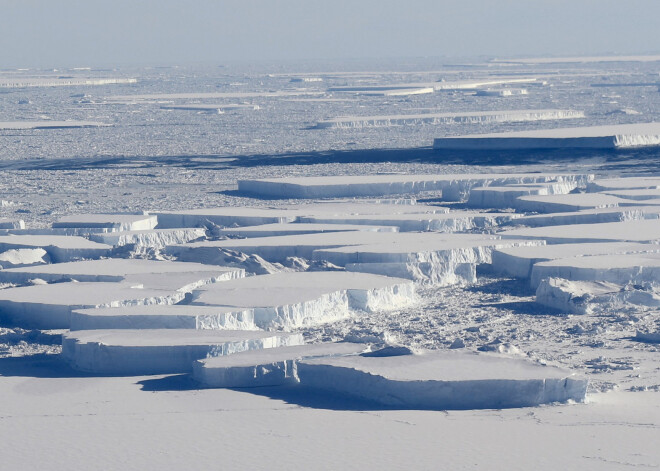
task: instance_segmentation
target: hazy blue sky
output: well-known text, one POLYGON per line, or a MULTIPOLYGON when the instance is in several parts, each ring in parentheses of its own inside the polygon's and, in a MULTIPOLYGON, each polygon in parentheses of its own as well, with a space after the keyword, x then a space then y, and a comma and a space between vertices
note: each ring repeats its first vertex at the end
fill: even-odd
POLYGON ((660 0, 307 0, 0 0, 0 67, 135 64, 180 64, 188 62, 206 62, 214 64, 237 60, 339 59, 344 58, 494 55, 559 55, 660 52, 660 0))

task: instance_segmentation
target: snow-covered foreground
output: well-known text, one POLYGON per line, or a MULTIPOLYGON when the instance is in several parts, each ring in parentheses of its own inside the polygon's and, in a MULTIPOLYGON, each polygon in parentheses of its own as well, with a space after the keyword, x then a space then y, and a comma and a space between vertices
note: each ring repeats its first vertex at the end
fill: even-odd
MULTIPOLYGON (((104 122, 112 126, 52 129, 0 129, 4 160, 0 196, 0 457, 6 467, 135 469, 199 467, 306 469, 438 468, 611 469, 660 466, 655 437, 660 423, 659 323, 660 183, 655 149, 516 154, 494 153, 479 164, 467 164, 468 155, 430 151, 433 137, 505 132, 547 132, 535 109, 588 110, 581 119, 585 126, 616 126, 657 121, 656 97, 641 85, 650 79, 618 65, 597 64, 554 70, 528 64, 509 78, 491 69, 377 72, 229 74, 156 71, 135 82, 32 89, 11 89, 0 97, 7 122, 104 122), (350 128, 314 127, 331 116, 349 116, 350 128), (589 85, 601 79, 616 86, 617 95, 589 85), (354 125, 385 116, 387 128, 354 125), (528 94, 504 93, 514 84, 526 83, 528 94), (513 124, 489 117, 533 117, 513 124), (391 146, 421 148, 382 152, 373 147, 391 146), (433 115, 453 119, 427 122, 433 115)), ((651 73, 652 63, 638 68, 651 73)))

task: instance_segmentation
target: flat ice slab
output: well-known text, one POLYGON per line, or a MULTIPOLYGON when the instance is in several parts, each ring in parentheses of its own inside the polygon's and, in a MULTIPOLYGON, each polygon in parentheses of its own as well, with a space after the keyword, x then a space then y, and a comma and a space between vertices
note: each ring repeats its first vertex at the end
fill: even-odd
POLYGON ((633 207, 622 207, 596 208, 584 210, 523 216, 512 221, 512 224, 531 227, 561 225, 592 224, 627 221, 641 219, 658 219, 660 216, 660 207, 654 206, 637 206, 633 207))
POLYGON ((253 310, 255 324, 262 329, 275 327, 290 328, 332 321, 350 316, 352 311, 365 311, 392 310, 410 305, 416 300, 414 284, 408 280, 361 273, 335 272, 292 272, 255 276, 200 288, 193 293, 193 304, 202 305, 228 306, 253 310))
POLYGON ((80 215, 72 215, 62 217, 52 224, 52 228, 100 228, 107 229, 111 231, 123 231, 146 230, 153 229, 157 224, 157 217, 152 215, 111 214, 82 214, 80 215))
POLYGON ((512 207, 520 211, 544 213, 567 212, 573 212, 582 210, 615 207, 628 202, 616 196, 599 193, 576 193, 574 194, 536 195, 520 196, 514 201, 512 207))
POLYGON ((218 232, 223 235, 248 238, 307 234, 320 233, 345 232, 355 231, 376 232, 397 232, 398 228, 394 226, 383 226, 352 224, 315 223, 285 223, 281 224, 266 224, 262 225, 233 228, 223 228, 218 232))
POLYGON ((496 356, 443 351, 414 355, 382 357, 351 356, 302 360, 298 366, 298 375, 303 385, 369 400, 394 408, 442 410, 453 409, 492 409, 535 406, 551 402, 584 401, 586 393, 587 380, 575 378, 570 372, 553 367, 536 365, 527 361, 496 356))
POLYGON ((660 253, 634 253, 633 254, 599 255, 559 259, 535 264, 531 274, 531 286, 537 288, 543 279, 552 277, 565 279, 571 281, 605 281, 624 285, 628 283, 640 284, 644 282, 657 283, 660 278, 660 253))
POLYGON ((97 127, 106 126, 105 124, 99 122, 89 121, 76 121, 73 120, 69 121, 22 121, 0 122, 0 130, 16 130, 39 129, 54 129, 77 128, 97 127))
POLYGON ((106 78, 62 77, 45 77, 41 78, 35 77, 9 77, 0 79, 0 88, 22 88, 43 87, 66 86, 84 86, 137 83, 136 78, 116 78, 110 77, 106 78))
POLYGON ((523 149, 578 148, 610 149, 660 145, 660 123, 642 123, 633 124, 581 127, 485 134, 479 134, 453 137, 435 138, 434 143, 434 149, 440 150, 445 149, 473 150, 509 149, 523 149))
POLYGON ((564 258, 595 255, 609 255, 633 253, 643 253, 660 252, 660 244, 644 244, 620 242, 613 242, 609 243, 588 243, 527 246, 521 246, 497 249, 492 252, 492 266, 495 272, 520 278, 529 278, 535 263, 564 258))
POLYGON ((484 174, 406 175, 395 174, 391 175, 338 176, 332 177, 296 177, 250 180, 238 180, 238 191, 264 197, 287 198, 318 198, 378 196, 419 193, 425 191, 442 191, 442 199, 448 201, 458 201, 466 199, 472 187, 519 184, 545 183, 555 181, 575 181, 578 186, 583 186, 594 177, 590 175, 580 175, 540 173, 536 174, 484 174))
POLYGON ((133 305, 108 308, 84 309, 76 309, 71 312, 70 330, 125 329, 200 329, 223 330, 257 330, 253 310, 223 306, 205 306, 181 304, 156 304, 154 305, 133 305))
POLYGON ((73 280, 81 282, 123 282, 156 289, 168 289, 174 291, 180 290, 184 291, 207 283, 243 277, 244 273, 243 269, 182 262, 161 261, 137 259, 104 259, 44 265, 35 267, 28 267, 0 270, 0 282, 23 284, 35 279, 40 279, 50 283, 73 280))
POLYGON ((3 217, 0 217, 0 229, 6 229, 10 230, 15 229, 24 229, 25 225, 24 221, 19 219, 11 219, 3 217))
POLYGON ((164 290, 138 288, 126 283, 60 283, 3 289, 0 294, 0 316, 20 326, 41 329, 66 329, 70 327, 70 315, 72 310, 78 309, 148 304, 174 304, 184 299, 186 293, 164 290))
POLYGON ((300 360, 318 357, 330 357, 357 354, 366 350, 365 344, 341 343, 322 343, 260 350, 254 350, 242 352, 227 356, 214 357, 196 361, 193 367, 193 376, 196 381, 207 387, 223 388, 228 387, 246 387, 275 386, 299 382, 297 371, 297 364, 300 360))
POLYGON ((111 246, 91 241, 82 237, 74 236, 52 235, 8 235, 4 236, 0 236, 0 251, 3 251, 20 248, 42 248, 47 252, 53 262, 58 263, 82 259, 95 259, 109 255, 112 248, 111 246))
POLYGON ((208 357, 223 355, 249 350, 303 344, 302 334, 277 333, 258 331, 178 330, 170 329, 142 330, 99 330, 71 332, 63 336, 62 355, 74 368, 91 373, 121 375, 138 375, 191 372, 194 361, 208 357))
POLYGON ((382 127, 425 124, 432 125, 458 123, 516 122, 584 118, 584 113, 580 111, 568 110, 504 110, 501 111, 463 112, 445 113, 434 113, 403 115, 357 116, 345 116, 318 122, 316 128, 353 128, 382 127))
POLYGON ((545 227, 522 228, 505 231, 498 233, 503 238, 529 239, 544 240, 550 244, 601 242, 629 242, 656 243, 660 241, 660 220, 655 218, 650 220, 637 220, 618 222, 591 224, 567 225, 560 225, 545 227))
POLYGON ((89 238, 94 241, 109 245, 116 246, 134 245, 138 247, 146 247, 161 248, 169 245, 178 244, 182 244, 205 237, 206 233, 205 228, 178 228, 174 229, 162 229, 138 230, 90 234, 89 238))

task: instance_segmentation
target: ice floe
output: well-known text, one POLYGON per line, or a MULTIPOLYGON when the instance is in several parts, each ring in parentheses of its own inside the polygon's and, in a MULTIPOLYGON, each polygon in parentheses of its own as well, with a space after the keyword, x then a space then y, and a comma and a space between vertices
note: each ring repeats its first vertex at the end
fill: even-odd
POLYGON ((157 226, 157 216, 151 215, 113 214, 83 214, 81 215, 63 216, 51 225, 54 228, 69 228, 73 229, 80 228, 94 228, 105 229, 111 232, 122 231, 151 230, 157 226))
POLYGON ((588 380, 575 377, 571 372, 548 366, 543 366, 520 359, 505 358, 486 354, 468 354, 460 352, 428 352, 422 355, 409 355, 390 357, 348 356, 301 360, 297 370, 302 385, 369 400, 394 408, 443 410, 452 409, 492 409, 534 406, 553 402, 584 401, 588 380))
POLYGON ((483 134, 436 138, 434 142, 434 149, 440 150, 447 149, 472 150, 523 149, 579 148, 610 149, 633 147, 654 146, 660 145, 660 123, 641 123, 616 125, 566 128, 530 131, 520 131, 503 133, 483 134))
POLYGON ((20 248, 41 248, 45 250, 53 262, 57 263, 83 259, 97 259, 105 256, 109 256, 112 246, 96 242, 91 241, 85 238, 76 236, 52 235, 0 235, 0 251, 3 251, 20 248))
POLYGON ((191 372, 194 361, 209 357, 224 355, 250 350, 298 345, 303 343, 302 335, 297 333, 280 333, 257 331, 246 331, 212 330, 141 329, 137 330, 108 330, 74 331, 63 336, 62 355, 74 368, 90 373, 120 375, 142 375, 191 372))

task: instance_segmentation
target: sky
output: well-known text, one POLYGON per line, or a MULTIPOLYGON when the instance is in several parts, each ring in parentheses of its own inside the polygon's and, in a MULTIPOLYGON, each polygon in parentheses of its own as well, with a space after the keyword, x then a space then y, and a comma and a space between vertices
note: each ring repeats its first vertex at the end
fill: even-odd
POLYGON ((501 57, 660 53, 660 0, 284 0, 0 0, 0 68, 133 65, 181 65, 189 63, 221 64, 234 61, 247 62, 418 57, 459 57, 482 56, 501 57))

